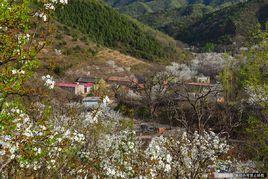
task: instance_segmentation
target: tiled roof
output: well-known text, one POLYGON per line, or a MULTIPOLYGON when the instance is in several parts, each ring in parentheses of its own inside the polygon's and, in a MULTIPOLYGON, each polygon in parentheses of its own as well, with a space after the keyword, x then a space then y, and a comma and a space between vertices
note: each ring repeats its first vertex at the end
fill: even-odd
POLYGON ((73 87, 73 88, 79 85, 78 83, 74 83, 64 82, 63 82, 56 83, 56 86, 63 87, 73 87))
POLYGON ((76 80, 76 81, 82 83, 95 82, 100 80, 100 78, 94 77, 81 77, 76 80))
POLYGON ((83 87, 91 87, 95 84, 93 83, 87 83, 83 85, 85 86, 83 87))

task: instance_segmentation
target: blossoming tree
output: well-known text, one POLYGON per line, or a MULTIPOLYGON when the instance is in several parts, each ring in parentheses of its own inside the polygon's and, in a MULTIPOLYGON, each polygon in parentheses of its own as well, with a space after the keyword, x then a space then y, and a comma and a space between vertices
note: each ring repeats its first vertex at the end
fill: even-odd
MULTIPOLYGON (((91 112, 80 112, 75 116, 59 115, 50 104, 49 95, 55 84, 52 76, 48 75, 41 77, 45 85, 41 88, 34 88, 28 85, 38 65, 37 55, 46 43, 46 39, 49 35, 49 26, 50 14, 61 4, 66 4, 67 0, 14 1, 0 0, 0 172, 3 177, 32 176, 39 178, 83 177, 122 178, 155 178, 159 177, 164 178, 174 176, 193 178, 198 178, 207 172, 209 165, 213 165, 220 155, 226 153, 228 149, 227 143, 212 132, 195 133, 191 135, 186 133, 168 137, 154 137, 148 146, 139 140, 134 130, 133 121, 128 119, 124 119, 120 114, 109 107, 109 99, 105 97, 99 106, 91 112)), ((154 93, 158 91, 164 91, 162 79, 154 93)))
MULTIPOLYGON (((40 109, 40 104, 36 100, 32 100, 32 97, 41 97, 42 93, 37 89, 29 87, 26 83, 29 81, 38 65, 37 55, 44 46, 49 32, 48 24, 49 16, 58 4, 65 4, 68 2, 62 0, 42 1, 32 1, 28 0, 20 1, 10 1, 2 0, 0 3, 0 102, 0 172, 5 176, 14 176, 22 174, 34 175, 39 169, 39 174, 52 168, 57 169, 62 168, 57 159, 63 160, 62 156, 58 157, 60 153, 68 152, 77 147, 75 144, 80 142, 83 138, 83 136, 74 131, 66 133, 66 130, 53 126, 48 120, 49 106, 40 109), (61 152, 61 147, 67 145, 71 148, 61 152)), ((45 80, 48 87, 53 89, 54 83, 48 75, 45 80)))

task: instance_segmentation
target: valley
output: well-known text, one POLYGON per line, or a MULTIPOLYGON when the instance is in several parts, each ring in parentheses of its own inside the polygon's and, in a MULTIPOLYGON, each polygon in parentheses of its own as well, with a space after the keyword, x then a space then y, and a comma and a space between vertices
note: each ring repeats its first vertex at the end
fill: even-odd
POLYGON ((268 171, 268 28, 268 0, 80 0, 0 1, 0 178, 145 178, 235 178, 239 176, 258 178, 266 178, 268 171))
POLYGON ((201 51, 212 50, 220 52, 231 51, 236 52, 240 47, 249 46, 254 42, 254 34, 258 33, 258 30, 264 29, 267 21, 267 14, 268 10, 267 1, 262 1, 218 1, 210 1, 206 2, 192 1, 182 3, 180 6, 173 5, 172 7, 160 6, 161 9, 140 13, 136 12, 133 14, 140 14, 136 16, 131 15, 131 10, 123 10, 129 6, 133 6, 136 2, 133 2, 129 4, 112 3, 108 1, 112 6, 117 8, 122 12, 130 15, 136 18, 142 22, 171 36, 175 39, 184 42, 184 43, 198 47, 201 51), (244 18, 248 19, 245 22, 244 18))

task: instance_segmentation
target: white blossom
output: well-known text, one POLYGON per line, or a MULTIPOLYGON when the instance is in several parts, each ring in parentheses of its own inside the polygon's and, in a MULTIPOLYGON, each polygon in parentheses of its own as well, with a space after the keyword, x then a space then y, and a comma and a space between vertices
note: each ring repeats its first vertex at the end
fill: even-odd
POLYGON ((44 85, 48 87, 49 89, 53 89, 55 86, 55 81, 52 79, 54 78, 49 75, 45 75, 47 76, 42 76, 42 80, 46 83, 44 85))
POLYGON ((55 8, 54 4, 50 3, 45 3, 47 4, 44 4, 45 9, 55 10, 55 8))
POLYGON ((13 75, 22 74, 24 75, 25 73, 25 71, 20 69, 21 70, 14 69, 11 71, 13 75))
POLYGON ((267 102, 268 100, 268 95, 267 91, 264 87, 258 86, 248 86, 245 91, 248 95, 248 102, 251 104, 263 104, 267 102))
POLYGON ((177 78, 180 81, 184 81, 189 80, 194 77, 197 73, 194 69, 192 69, 188 66, 185 64, 180 64, 173 62, 172 65, 166 67, 166 71, 177 78))
POLYGON ((45 13, 41 12, 36 12, 35 15, 37 17, 42 18, 45 23, 47 20, 47 15, 45 13))

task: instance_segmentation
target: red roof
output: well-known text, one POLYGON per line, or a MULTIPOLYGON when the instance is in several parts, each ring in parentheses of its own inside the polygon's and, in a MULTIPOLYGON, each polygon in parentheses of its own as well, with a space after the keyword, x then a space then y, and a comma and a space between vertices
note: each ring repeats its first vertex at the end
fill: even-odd
POLYGON ((93 83, 89 83, 91 82, 84 84, 84 87, 91 87, 95 84, 93 83))
POLYGON ((79 85, 76 83, 60 82, 55 84, 57 85, 55 86, 64 87, 75 87, 79 85))

